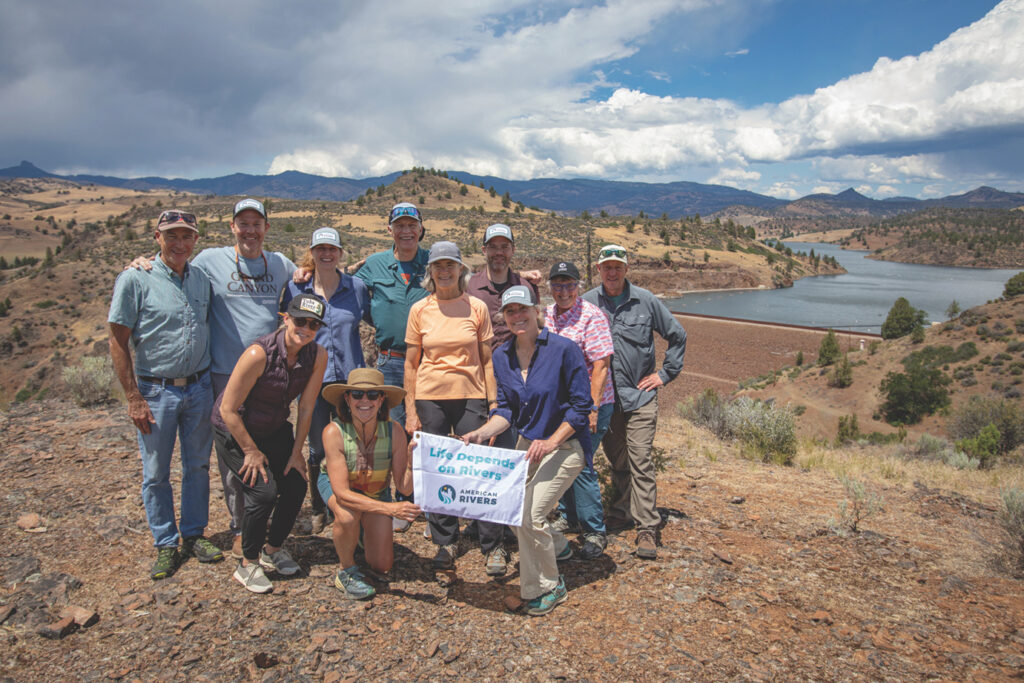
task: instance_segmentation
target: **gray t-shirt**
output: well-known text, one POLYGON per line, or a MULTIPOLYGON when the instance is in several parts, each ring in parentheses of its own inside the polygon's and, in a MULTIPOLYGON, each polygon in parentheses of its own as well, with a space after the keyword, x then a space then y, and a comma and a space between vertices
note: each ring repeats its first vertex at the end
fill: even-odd
POLYGON ((234 245, 205 249, 193 259, 192 264, 206 273, 211 283, 212 291, 212 304, 210 322, 211 372, 230 375, 242 353, 255 339, 276 329, 278 325, 278 300, 281 292, 296 269, 295 265, 281 253, 264 251, 260 258, 248 259, 237 254, 234 245))

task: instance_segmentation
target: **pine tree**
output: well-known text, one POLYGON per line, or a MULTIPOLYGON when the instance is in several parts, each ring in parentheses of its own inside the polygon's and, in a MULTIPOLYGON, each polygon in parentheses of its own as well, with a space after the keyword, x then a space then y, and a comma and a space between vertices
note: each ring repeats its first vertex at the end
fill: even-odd
POLYGON ((817 362, 819 366, 824 367, 831 365, 840 357, 841 352, 835 331, 830 329, 828 333, 819 346, 817 362))
POLYGON ((913 308, 905 297, 899 297, 895 302, 881 328, 881 334, 884 339, 893 339, 902 337, 912 333, 914 329, 924 325, 926 313, 922 310, 913 308))

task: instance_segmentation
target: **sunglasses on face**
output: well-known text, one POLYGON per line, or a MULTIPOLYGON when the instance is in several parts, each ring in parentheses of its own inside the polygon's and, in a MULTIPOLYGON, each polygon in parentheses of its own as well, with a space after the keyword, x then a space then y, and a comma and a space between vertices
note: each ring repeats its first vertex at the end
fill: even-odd
POLYGON ((414 207, 399 207, 392 210, 389 216, 389 223, 392 223, 399 218, 406 216, 411 217, 422 222, 422 218, 418 209, 414 207))
POLYGON ((195 214, 173 210, 169 210, 163 212, 160 216, 158 222, 158 227, 176 223, 183 222, 194 227, 198 224, 195 214))
POLYGON ((567 292, 575 290, 578 286, 578 282, 572 281, 574 282, 560 283, 555 283, 553 282, 549 283, 552 290, 558 292, 567 292))
POLYGON ((607 248, 603 249, 599 252, 599 258, 614 257, 625 258, 627 254, 624 249, 611 249, 607 248))
POLYGON ((349 390, 348 393, 353 399, 358 400, 362 399, 364 396, 371 401, 376 400, 384 395, 384 391, 372 390, 349 390))
POLYGON ((299 318, 293 317, 292 320, 297 327, 303 328, 308 326, 311 331, 317 331, 325 324, 312 318, 299 318))

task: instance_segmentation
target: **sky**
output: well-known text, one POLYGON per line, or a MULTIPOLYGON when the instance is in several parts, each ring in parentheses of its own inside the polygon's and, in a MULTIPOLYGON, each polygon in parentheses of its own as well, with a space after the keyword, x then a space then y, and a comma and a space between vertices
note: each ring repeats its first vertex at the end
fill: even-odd
POLYGON ((241 172, 259 174, 296 170, 328 176, 369 177, 419 166, 516 179, 547 177, 723 184, 786 199, 852 187, 871 197, 940 197, 984 185, 1024 192, 1024 0, 633 0, 524 2, 517 0, 367 0, 217 1, 180 0, 173 3, 0 0, 0 168, 27 160, 50 172, 198 178, 241 172))

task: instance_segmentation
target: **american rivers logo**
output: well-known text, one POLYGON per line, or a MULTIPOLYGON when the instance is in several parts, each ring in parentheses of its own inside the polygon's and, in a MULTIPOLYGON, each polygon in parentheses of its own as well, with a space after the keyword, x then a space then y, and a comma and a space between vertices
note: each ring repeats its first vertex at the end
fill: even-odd
POLYGON ((450 504, 454 501, 456 493, 454 488, 451 485, 445 484, 438 491, 438 496, 441 501, 446 504, 450 504))

